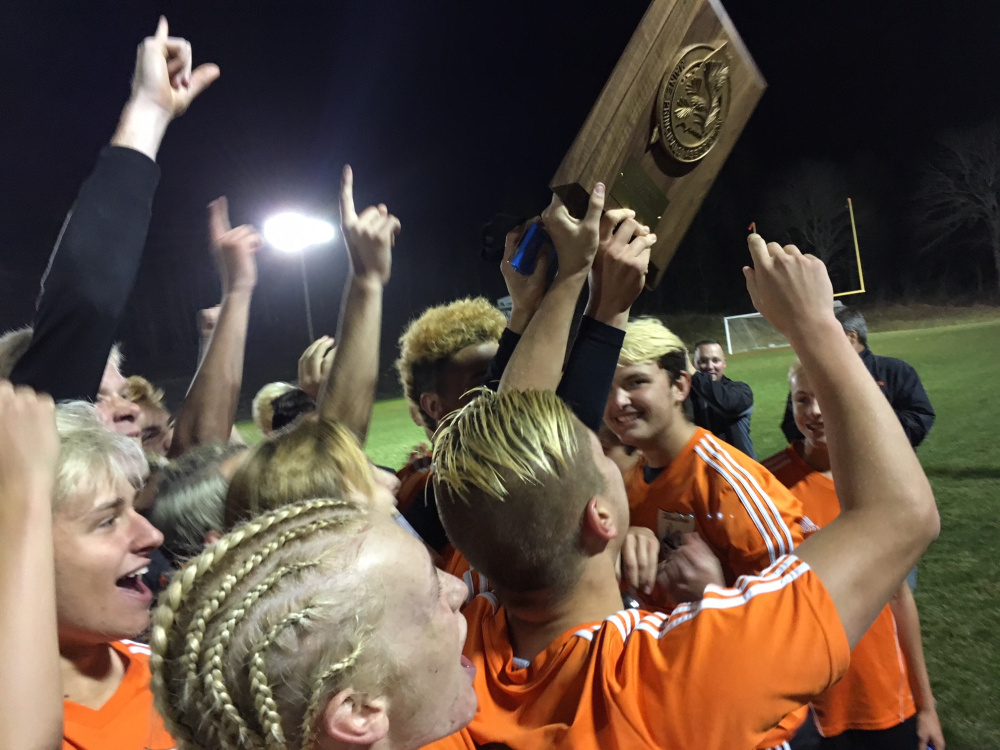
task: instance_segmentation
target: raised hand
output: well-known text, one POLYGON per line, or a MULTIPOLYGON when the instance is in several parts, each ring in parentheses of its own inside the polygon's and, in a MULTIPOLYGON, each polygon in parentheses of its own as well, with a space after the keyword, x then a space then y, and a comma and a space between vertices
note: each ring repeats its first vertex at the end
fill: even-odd
POLYGON ((0 664, 0 746, 14 748, 59 747, 63 713, 57 629, 52 509, 52 498, 60 444, 55 424, 53 399, 25 387, 14 388, 8 381, 0 380, 0 664))
POLYGON ((636 220, 634 211, 627 209, 615 209, 605 213, 601 220, 599 249, 591 273, 591 299, 588 305, 588 313, 601 322, 623 328, 627 322, 630 308, 644 287, 649 264, 650 250, 658 238, 636 220))
POLYGON ((516 228, 507 234, 505 241, 505 248, 501 266, 501 272, 512 300, 511 318, 509 328, 516 333, 522 333, 540 305, 546 290, 547 273, 549 265, 549 255, 547 251, 539 253, 534 271, 531 275, 525 275, 516 271, 511 264, 527 224, 516 228))
POLYGON ((696 601, 702 599, 707 584, 725 585, 722 569, 717 557, 697 533, 685 534, 682 546, 670 554, 659 566, 657 580, 661 587, 677 602, 696 601))
POLYGON ((401 228, 400 220, 388 212, 386 205, 370 206, 362 211, 360 215, 356 213, 353 194, 353 173, 350 165, 344 165, 340 198, 341 218, 341 228, 349 254, 355 276, 375 280, 384 285, 388 283, 391 271, 391 249, 401 228))
POLYGON ((802 254, 795 245, 780 246, 776 243, 766 243, 757 233, 748 236, 748 244, 754 267, 743 267, 748 289, 755 308, 791 341, 797 332, 815 330, 815 326, 835 321, 833 313, 833 290, 825 265, 813 255, 802 254))
POLYGON ((605 199, 605 185, 598 182, 591 194, 586 215, 582 220, 574 218, 558 196, 554 194, 550 205, 546 208, 541 217, 544 228, 551 238, 555 247, 558 258, 560 276, 588 273, 597 253, 600 234, 600 221, 605 199))
POLYGON ((336 352, 335 339, 329 336, 323 336, 311 344, 302 354, 298 363, 298 382, 299 388, 309 395, 313 400, 317 400, 321 387, 329 372, 336 352))
POLYGON ((251 225, 243 225, 231 228, 226 197, 220 197, 209 204, 209 228, 212 247, 219 265, 224 296, 234 292, 249 292, 253 290, 257 281, 256 255, 262 244, 261 237, 251 225))
POLYGON ((132 88, 132 102, 139 104, 149 104, 158 107, 170 120, 183 113, 197 96, 219 77, 220 71, 216 64, 203 64, 192 70, 193 57, 191 44, 185 39, 168 36, 168 22, 161 15, 155 34, 143 40, 138 49, 132 88))
POLYGON ((50 502, 59 452, 59 440, 55 424, 53 399, 44 394, 38 394, 29 388, 21 387, 15 388, 7 380, 0 380, 0 497, 4 506, 19 506, 32 500, 50 502))

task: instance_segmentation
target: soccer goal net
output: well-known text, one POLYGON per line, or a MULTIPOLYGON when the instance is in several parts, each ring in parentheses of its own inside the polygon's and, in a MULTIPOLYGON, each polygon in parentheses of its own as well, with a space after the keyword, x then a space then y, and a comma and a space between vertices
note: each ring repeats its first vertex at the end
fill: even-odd
POLYGON ((784 336, 759 313, 752 313, 743 315, 729 316, 724 318, 728 353, 732 354, 746 351, 791 346, 784 336))

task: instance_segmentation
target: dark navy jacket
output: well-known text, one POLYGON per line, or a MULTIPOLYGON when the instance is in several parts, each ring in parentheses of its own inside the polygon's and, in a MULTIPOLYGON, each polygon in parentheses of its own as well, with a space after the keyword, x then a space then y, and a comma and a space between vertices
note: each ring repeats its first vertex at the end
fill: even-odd
POLYGON ((713 381, 707 373, 696 371, 692 376, 691 393, 688 399, 693 409, 693 420, 695 424, 708 430, 727 443, 740 450, 750 457, 756 459, 750 432, 750 419, 753 409, 753 392, 748 384, 730 379, 724 376, 718 381, 713 381))
MULTIPOLYGON (((915 369, 903 360, 875 355, 866 347, 859 355, 885 395, 896 414, 911 444, 915 448, 925 439, 933 424, 936 416, 925 390, 915 369)), ((789 442, 803 438, 795 425, 792 408, 791 394, 789 394, 782 430, 789 442)))

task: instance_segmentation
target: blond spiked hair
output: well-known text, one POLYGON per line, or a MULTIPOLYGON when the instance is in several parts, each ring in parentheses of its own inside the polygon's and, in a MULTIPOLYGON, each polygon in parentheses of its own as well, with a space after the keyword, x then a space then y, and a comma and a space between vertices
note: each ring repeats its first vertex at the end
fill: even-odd
POLYGON ((590 433, 558 396, 549 391, 510 391, 498 394, 484 388, 476 398, 453 415, 434 436, 434 477, 439 513, 450 540, 477 570, 486 575, 502 595, 544 590, 557 597, 567 592, 578 577, 584 560, 580 540, 581 517, 590 498, 604 491, 604 480, 593 460, 590 433))
POLYGON ((399 338, 400 355, 396 362, 396 367, 405 397, 419 409, 425 424, 432 429, 436 427, 433 418, 421 411, 419 401, 422 392, 435 391, 439 366, 463 349, 469 346, 498 341, 507 325, 505 316, 484 297, 459 299, 448 304, 429 308, 409 324, 399 338))
POLYGON ((686 357, 687 351, 683 342, 658 319, 650 317, 643 317, 631 321, 627 324, 626 332, 619 357, 619 366, 630 366, 654 363, 659 364, 665 356, 682 354, 686 357))
POLYGON ((304 750, 314 745, 318 717, 329 698, 349 686, 363 697, 383 690, 389 677, 373 643, 382 608, 381 599, 350 572, 370 523, 369 506, 363 499, 346 497, 309 500, 280 508, 235 529, 189 562, 160 596, 160 605, 154 612, 151 636, 152 687, 157 709, 180 748, 304 750))

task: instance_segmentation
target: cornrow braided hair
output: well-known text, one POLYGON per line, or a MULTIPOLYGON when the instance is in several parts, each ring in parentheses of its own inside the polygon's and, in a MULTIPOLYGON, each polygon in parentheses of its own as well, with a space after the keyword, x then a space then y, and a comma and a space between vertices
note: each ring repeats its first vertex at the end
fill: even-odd
POLYGON ((278 508, 239 527, 186 564, 163 593, 153 618, 151 670, 156 707, 180 748, 204 747, 296 750, 311 746, 314 723, 325 697, 340 689, 369 644, 378 605, 348 572, 331 576, 331 569, 349 571, 349 555, 356 554, 369 523, 369 505, 362 499, 349 497, 308 500, 278 508))
POLYGON ((348 656, 332 664, 319 674, 312 688, 309 704, 309 708, 306 712, 301 729, 303 737, 309 740, 314 736, 316 719, 320 710, 323 706, 322 701, 323 697, 330 694, 333 690, 332 683, 341 679, 344 675, 355 667, 362 653, 364 642, 360 641, 348 656))
POLYGON ((256 644, 252 651, 249 668, 249 675, 259 722, 264 731, 264 743, 266 747, 281 750, 285 745, 285 737, 281 725, 281 718, 278 713, 271 689, 268 683, 265 667, 265 654, 280 634, 287 628, 297 626, 307 621, 309 617, 319 614, 323 609, 315 607, 306 607, 305 609, 291 613, 272 627, 260 642, 256 644))

